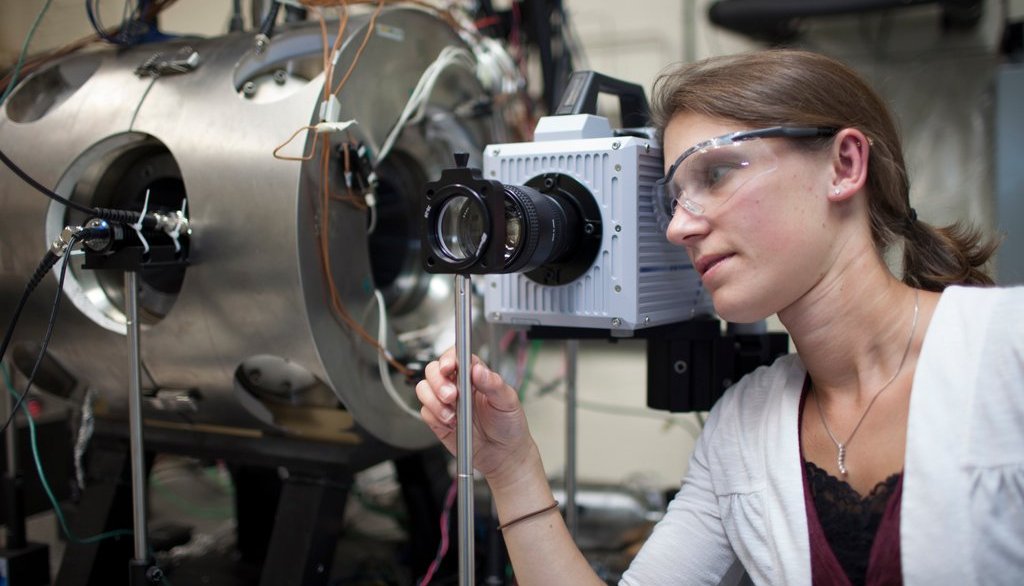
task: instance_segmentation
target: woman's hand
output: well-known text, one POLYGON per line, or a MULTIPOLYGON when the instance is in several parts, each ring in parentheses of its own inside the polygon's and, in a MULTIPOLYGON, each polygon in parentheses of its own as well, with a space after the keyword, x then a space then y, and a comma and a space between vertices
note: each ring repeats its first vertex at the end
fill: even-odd
MULTIPOLYGON (((517 471, 531 458, 538 457, 517 392, 474 355, 472 359, 471 384, 473 388, 473 464, 485 477, 492 486, 505 480, 514 481, 517 471)), ((458 393, 455 382, 458 367, 454 349, 449 349, 438 360, 428 364, 425 371, 425 379, 416 385, 417 396, 422 404, 421 412, 423 419, 450 452, 456 455, 457 447, 456 425, 458 393)))

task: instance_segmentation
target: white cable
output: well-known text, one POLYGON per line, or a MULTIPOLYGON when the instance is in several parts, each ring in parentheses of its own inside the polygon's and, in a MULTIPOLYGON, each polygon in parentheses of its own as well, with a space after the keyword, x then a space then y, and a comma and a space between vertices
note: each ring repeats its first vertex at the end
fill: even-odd
POLYGON ((369 223, 367 229, 367 235, 373 235, 377 225, 377 220, 376 199, 370 191, 365 198, 369 213, 369 223))
POLYGON ((97 394, 95 390, 90 387, 86 393, 82 403, 80 421, 79 427, 74 448, 74 465, 77 485, 80 490, 85 490, 85 475, 82 460, 86 451, 94 429, 94 419, 93 404, 97 394))
POLYGON ((420 121, 424 115, 428 100, 439 77, 445 70, 454 65, 459 65, 465 67, 472 73, 476 74, 476 65, 472 55, 466 50, 460 47, 446 46, 439 54, 437 58, 425 69, 398 119, 383 144, 377 156, 377 161, 382 161, 390 151, 405 126, 420 121))
POLYGON ((378 365, 381 381, 392 400, 404 411, 410 415, 418 419, 422 419, 421 415, 418 410, 411 409, 406 401, 401 398, 391 379, 385 354, 390 355, 387 350, 386 344, 387 338, 387 328, 386 309, 383 296, 379 289, 374 289, 374 294, 377 301, 379 311, 378 330, 378 342, 380 346, 380 350, 377 354, 378 358, 378 365))

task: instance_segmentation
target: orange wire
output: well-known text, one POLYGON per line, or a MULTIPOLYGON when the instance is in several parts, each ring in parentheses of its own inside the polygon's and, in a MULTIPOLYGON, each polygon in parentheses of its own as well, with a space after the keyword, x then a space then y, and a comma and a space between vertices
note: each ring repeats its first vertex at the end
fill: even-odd
POLYGON ((280 155, 279 151, 284 148, 293 141, 298 134, 304 131, 315 129, 315 125, 307 125, 297 130, 283 143, 277 146, 273 151, 273 157, 280 160, 293 161, 307 161, 312 160, 316 148, 315 141, 309 152, 301 157, 297 157, 284 155, 280 155))
MULTIPOLYGON (((393 367, 406 376, 412 376, 412 371, 393 358, 376 338, 372 337, 361 325, 352 318, 342 303, 334 281, 330 260, 328 205, 331 200, 345 201, 360 209, 366 209, 365 204, 350 193, 346 196, 336 196, 331 193, 329 175, 329 140, 325 135, 321 160, 321 235, 320 242, 322 265, 330 292, 331 304, 335 314, 351 329, 380 352, 393 367)), ((334 93, 341 89, 356 66, 373 30, 374 23, 383 6, 383 1, 381 0, 371 19, 367 32, 345 76, 334 93)), ((340 50, 349 15, 347 0, 341 0, 342 12, 332 51, 340 50)), ((333 83, 333 64, 328 56, 325 60, 326 82, 324 96, 328 99, 329 89, 333 83)), ((346 145, 345 152, 346 171, 350 170, 349 153, 346 145)), ((327 44, 325 24, 322 35, 325 49, 327 44)))
MULTIPOLYGON (((347 1, 343 0, 342 3, 341 13, 339 15, 339 20, 338 31, 336 35, 335 40, 332 46, 332 51, 331 56, 335 55, 340 51, 345 32, 347 29, 349 14, 347 1)), ((333 86, 334 68, 334 64, 331 62, 327 75, 324 90, 325 99, 329 98, 329 88, 333 86)))
MULTIPOLYGON (((411 376, 413 372, 390 355, 377 339, 373 337, 350 315, 341 302, 341 298, 334 281, 330 260, 329 231, 329 181, 323 181, 321 192, 320 244, 322 269, 326 278, 330 294, 332 308, 337 316, 352 330, 381 353, 389 363, 405 376, 411 376)), ((327 178, 329 167, 329 139, 324 135, 321 162, 321 170, 324 178, 327 178)))
MULTIPOLYGON (((315 7, 321 26, 321 34, 324 51, 324 67, 325 75, 324 100, 329 99, 330 95, 338 95, 354 71, 374 31, 376 21, 385 5, 396 0, 301 0, 304 5, 315 7), (340 50, 349 17, 349 4, 366 4, 375 3, 376 7, 370 18, 366 32, 345 74, 333 90, 334 66, 331 60, 336 52, 340 50), (326 22, 319 8, 326 6, 341 7, 338 32, 329 54, 327 50, 326 22)), ((329 174, 330 164, 330 139, 325 135, 322 142, 321 165, 321 209, 319 245, 322 271, 327 282, 333 313, 354 332, 378 350, 393 367, 407 377, 414 373, 391 356, 378 340, 369 334, 347 311, 335 284, 331 267, 329 237, 330 232, 329 205, 332 200, 346 202, 359 209, 366 209, 365 204, 351 192, 351 187, 346 184, 348 192, 345 196, 331 194, 329 174)), ((447 22, 457 28, 461 28, 451 13, 427 2, 412 0, 410 2, 435 11, 447 22)), ((349 145, 345 145, 344 156, 344 170, 347 174, 351 169, 349 145)), ((302 158, 287 158, 286 160, 312 160, 317 145, 314 141, 313 150, 302 158)), ((298 133, 313 127, 307 126, 295 133, 285 144, 292 141, 298 133)), ((275 157, 280 158, 276 153, 285 145, 281 145, 275 152, 275 157)))
POLYGON ((380 14, 384 6, 384 0, 378 0, 377 7, 371 16, 368 24, 366 33, 353 58, 353 60, 348 69, 336 88, 331 92, 337 96, 346 83, 353 72, 360 58, 363 51, 367 45, 373 33, 376 20, 380 14))

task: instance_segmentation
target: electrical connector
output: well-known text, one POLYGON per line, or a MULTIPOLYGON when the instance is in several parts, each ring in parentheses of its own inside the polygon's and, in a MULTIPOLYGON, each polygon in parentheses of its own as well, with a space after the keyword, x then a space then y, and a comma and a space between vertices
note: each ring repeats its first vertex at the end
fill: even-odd
POLYGON ((336 95, 331 94, 326 100, 321 102, 319 110, 319 118, 321 122, 336 123, 340 120, 340 102, 336 95))
POLYGON ((77 235, 83 229, 78 226, 65 226, 57 237, 51 244, 49 251, 58 258, 63 256, 69 249, 72 244, 77 241, 77 235))
POLYGON ((262 33, 258 33, 255 37, 255 53, 258 55, 262 55, 265 51, 270 42, 270 37, 266 34, 262 33))

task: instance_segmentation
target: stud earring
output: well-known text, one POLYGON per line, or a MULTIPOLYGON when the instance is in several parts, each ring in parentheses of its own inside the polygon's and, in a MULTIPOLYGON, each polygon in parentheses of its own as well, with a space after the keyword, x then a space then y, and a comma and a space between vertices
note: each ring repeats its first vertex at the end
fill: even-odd
POLYGON ((836 196, 840 195, 841 191, 842 190, 838 187, 836 187, 833 192, 836 196))

